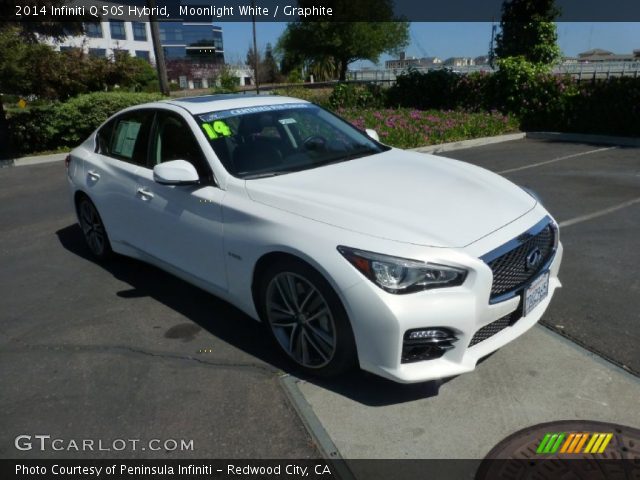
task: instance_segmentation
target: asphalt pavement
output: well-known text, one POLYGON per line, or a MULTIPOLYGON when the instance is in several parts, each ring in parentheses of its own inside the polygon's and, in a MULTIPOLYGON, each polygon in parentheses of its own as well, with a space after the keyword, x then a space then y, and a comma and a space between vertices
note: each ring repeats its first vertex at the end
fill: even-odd
POLYGON ((472 373, 444 381, 402 386, 359 371, 339 381, 320 382, 309 379, 293 382, 300 394, 293 405, 282 384, 281 372, 295 373, 266 339, 261 326, 228 304, 158 269, 124 257, 102 266, 91 260, 71 211, 61 162, 0 169, 0 367, 1 457, 148 458, 315 458, 322 454, 303 424, 313 424, 346 458, 480 458, 503 437, 520 428, 544 421, 580 418, 615 422, 639 427, 640 369, 640 281, 637 274, 640 261, 640 149, 583 144, 519 140, 442 154, 491 169, 535 191, 560 223, 565 252, 560 277, 564 287, 557 292, 542 323, 488 358, 472 373), (15 436, 42 434, 65 439, 141 439, 140 449, 120 452, 16 451, 15 436), (193 440, 192 450, 141 450, 149 439, 193 440))
POLYGON ((63 162, 40 165, 0 169, 0 376, 2 383, 0 390, 0 458, 318 458, 319 452, 288 399, 280 380, 280 358, 268 343, 260 325, 226 303, 162 271, 136 261, 120 258, 103 267, 90 259, 69 203, 63 162), (45 435, 64 440, 56 445, 63 451, 40 450, 34 435, 45 435), (106 450, 118 439, 139 440, 134 451, 130 442, 124 451, 96 451, 100 440, 106 450), (80 441, 94 439, 94 451, 67 450, 70 440, 80 441), (18 452, 13 443, 18 435, 30 435, 33 449, 18 452))

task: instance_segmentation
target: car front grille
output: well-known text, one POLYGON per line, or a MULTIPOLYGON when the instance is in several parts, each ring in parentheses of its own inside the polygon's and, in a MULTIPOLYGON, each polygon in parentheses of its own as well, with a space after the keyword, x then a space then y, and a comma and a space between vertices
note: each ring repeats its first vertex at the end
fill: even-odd
MULTIPOLYGON (((493 280, 490 300, 494 301, 508 293, 514 293, 524 286, 538 274, 549 262, 555 252, 555 238, 557 234, 550 220, 539 231, 535 228, 519 236, 514 242, 514 247, 494 258, 485 261, 493 272, 493 280), (538 255, 538 262, 532 266, 527 260, 536 250, 538 255)), ((488 253, 484 258, 492 256, 488 253)), ((497 249, 501 251, 504 247, 497 249)))
POLYGON ((523 316, 522 303, 521 301, 518 309, 479 329, 474 335, 469 345, 469 348, 493 336, 501 331, 517 322, 523 316))

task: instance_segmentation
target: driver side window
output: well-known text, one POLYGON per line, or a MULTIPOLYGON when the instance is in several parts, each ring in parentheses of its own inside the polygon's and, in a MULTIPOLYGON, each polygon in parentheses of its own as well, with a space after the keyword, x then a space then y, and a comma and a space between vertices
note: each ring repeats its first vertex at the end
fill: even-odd
POLYGON ((161 163, 176 160, 185 160, 194 166, 201 180, 213 180, 213 175, 204 155, 188 124, 179 115, 168 112, 159 111, 157 116, 150 148, 149 158, 150 162, 149 169, 161 163))

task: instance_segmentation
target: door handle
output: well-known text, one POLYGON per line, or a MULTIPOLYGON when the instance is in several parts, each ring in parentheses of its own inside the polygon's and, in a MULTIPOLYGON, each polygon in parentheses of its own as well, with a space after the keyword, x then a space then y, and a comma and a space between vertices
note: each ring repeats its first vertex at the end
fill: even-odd
POLYGON ((89 170, 87 173, 91 179, 96 181, 100 179, 100 174, 93 170, 89 170))
POLYGON ((144 188, 138 188, 137 190, 137 194, 144 200, 149 200, 153 198, 154 194, 146 189, 144 188))

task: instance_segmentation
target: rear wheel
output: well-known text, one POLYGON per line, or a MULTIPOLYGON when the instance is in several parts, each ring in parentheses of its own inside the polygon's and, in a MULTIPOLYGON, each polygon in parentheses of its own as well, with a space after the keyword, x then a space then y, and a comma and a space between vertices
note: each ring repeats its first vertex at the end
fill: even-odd
POLYGON ((265 271, 259 286, 259 295, 262 317, 276 342, 288 357, 308 373, 323 376, 333 376, 343 373, 356 365, 356 348, 350 324, 345 311, 337 295, 325 279, 316 271, 305 263, 289 259, 273 265, 265 271))
POLYGON ((77 205, 79 222, 87 245, 93 256, 100 260, 104 260, 112 255, 112 251, 104 225, 95 206, 88 197, 82 196, 77 205))

